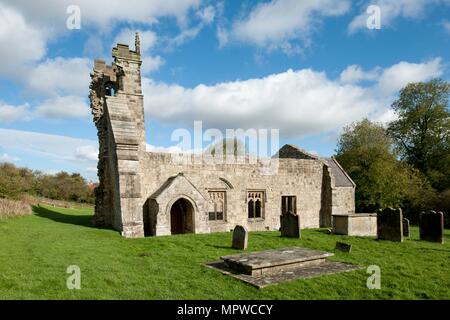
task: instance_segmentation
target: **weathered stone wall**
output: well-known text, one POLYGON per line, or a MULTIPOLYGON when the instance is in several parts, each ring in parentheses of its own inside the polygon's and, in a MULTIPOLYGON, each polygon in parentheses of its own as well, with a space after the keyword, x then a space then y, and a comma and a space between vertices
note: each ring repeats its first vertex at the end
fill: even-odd
MULTIPOLYGON (((205 232, 226 231, 233 229, 235 225, 244 225, 251 231, 260 230, 278 230, 280 226, 279 217, 281 213, 281 196, 297 196, 297 213, 300 217, 301 228, 312 228, 321 226, 321 220, 320 216, 323 199, 322 183, 324 168, 324 163, 318 160, 280 159, 278 174, 272 175, 260 175, 260 164, 195 164, 185 165, 173 164, 171 154, 147 153, 141 163, 144 174, 142 180, 143 204, 171 178, 181 173, 193 184, 202 195, 204 199, 208 199, 208 190, 226 190, 227 204, 225 221, 208 222, 207 211, 199 212, 205 219, 199 219, 207 224, 205 232), (266 195, 264 219, 249 220, 247 213, 247 190, 264 190, 266 195)), ((159 215, 167 211, 167 203, 162 203, 159 215)), ((170 194, 173 199, 179 196, 183 196, 182 192, 178 194, 170 194)), ((166 217, 161 223, 168 224, 170 220, 166 217)), ((170 230, 169 225, 166 230, 170 230)))
POLYGON ((335 187, 332 191, 333 205, 332 209, 333 215, 346 214, 351 214, 355 213, 355 188, 351 187, 335 187))

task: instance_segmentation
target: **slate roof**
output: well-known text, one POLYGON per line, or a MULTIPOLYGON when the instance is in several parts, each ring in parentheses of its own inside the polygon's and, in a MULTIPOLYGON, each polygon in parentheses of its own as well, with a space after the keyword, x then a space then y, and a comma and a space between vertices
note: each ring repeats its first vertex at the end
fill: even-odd
POLYGON ((340 165, 335 158, 325 158, 326 163, 328 164, 335 179, 335 186, 338 187, 355 187, 355 184, 340 165))

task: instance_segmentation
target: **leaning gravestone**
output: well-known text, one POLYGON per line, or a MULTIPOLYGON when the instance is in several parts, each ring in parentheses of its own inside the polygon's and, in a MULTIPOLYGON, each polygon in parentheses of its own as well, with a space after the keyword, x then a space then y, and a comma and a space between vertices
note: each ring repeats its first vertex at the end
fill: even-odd
POLYGON ((289 210, 287 213, 280 216, 281 224, 281 237, 296 238, 300 238, 301 236, 300 225, 300 217, 289 210))
POLYGON ((400 209, 387 208, 378 210, 377 215, 377 229, 378 239, 402 242, 403 240, 403 221, 402 210, 400 209))
POLYGON ((233 237, 232 246, 234 249, 245 250, 247 249, 248 241, 248 230, 244 227, 239 225, 234 228, 233 233, 233 237))
POLYGON ((420 240, 430 241, 433 242, 444 243, 444 216, 442 212, 428 211, 430 212, 422 212, 420 215, 419 220, 420 240))
POLYGON ((403 219, 403 236, 405 237, 409 237, 410 235, 410 221, 408 219, 404 218, 403 219))

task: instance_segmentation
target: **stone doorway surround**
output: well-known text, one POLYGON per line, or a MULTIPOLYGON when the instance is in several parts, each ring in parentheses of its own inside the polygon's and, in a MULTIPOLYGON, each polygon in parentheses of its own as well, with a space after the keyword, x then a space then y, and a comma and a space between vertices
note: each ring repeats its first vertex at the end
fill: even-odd
POLYGON ((172 209, 178 200, 185 201, 189 204, 190 212, 192 212, 192 219, 187 219, 191 222, 187 226, 187 232, 180 233, 209 233, 209 229, 208 218, 205 209, 206 200, 202 194, 185 175, 181 173, 168 179, 149 199, 150 204, 148 208, 148 212, 150 224, 151 234, 153 236, 172 235, 172 209))
POLYGON ((179 234, 194 233, 195 217, 195 212, 194 207, 188 199, 184 198, 180 198, 171 205, 170 212, 171 235, 179 234))

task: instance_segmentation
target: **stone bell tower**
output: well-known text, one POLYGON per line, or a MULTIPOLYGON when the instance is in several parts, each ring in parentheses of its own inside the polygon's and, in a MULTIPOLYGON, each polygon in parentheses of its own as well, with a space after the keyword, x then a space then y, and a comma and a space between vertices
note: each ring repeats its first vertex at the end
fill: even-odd
POLYGON ((98 130, 99 148, 99 156, 98 169, 99 185, 96 190, 96 199, 94 224, 100 226, 111 227, 122 232, 123 236, 131 238, 144 236, 142 209, 143 204, 141 192, 141 160, 146 148, 145 138, 144 107, 141 80, 141 67, 140 44, 139 35, 136 34, 135 50, 130 50, 128 45, 119 44, 112 50, 113 62, 111 66, 106 65, 105 61, 96 60, 93 73, 91 73, 90 98, 94 122, 98 130))

